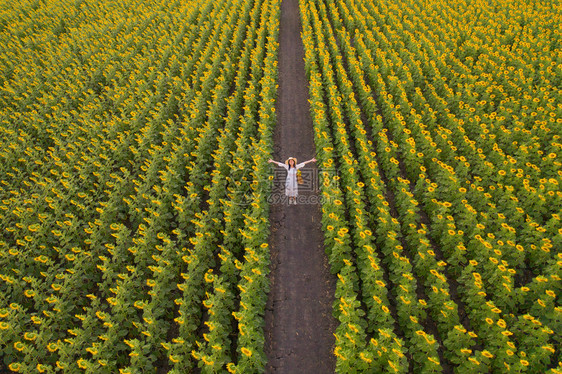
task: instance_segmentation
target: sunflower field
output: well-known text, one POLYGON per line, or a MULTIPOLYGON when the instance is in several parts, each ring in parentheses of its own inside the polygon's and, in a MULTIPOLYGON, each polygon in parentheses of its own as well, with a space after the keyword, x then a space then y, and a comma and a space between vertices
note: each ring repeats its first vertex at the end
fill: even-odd
POLYGON ((557 1, 343 0, 300 0, 304 47, 317 154, 321 169, 336 169, 337 173, 323 173, 320 187, 324 198, 322 224, 331 271, 338 276, 333 312, 338 320, 334 353, 337 357, 336 372, 417 373, 562 372, 562 223, 562 165, 560 161, 562 125, 561 5, 557 1))
MULTIPOLYGON (((0 15, 0 371, 28 373, 264 372, 264 317, 268 291, 271 170, 267 160, 271 157, 276 116, 278 41, 281 0, 122 0, 3 0, 0 15)), ((562 373, 562 161, 562 61, 561 40, 562 6, 557 0, 419 0, 298 0, 320 181, 324 245, 336 283, 333 312, 338 322, 333 350, 337 373, 418 373, 562 373)))
POLYGON ((0 9, 0 219, 2 230, 0 241, 0 370, 27 373, 81 372, 90 373, 193 372, 261 372, 265 366, 263 317, 267 295, 269 263, 267 194, 275 110, 279 16, 279 0, 172 1, 140 0, 115 1, 105 0, 5 0, 0 9))

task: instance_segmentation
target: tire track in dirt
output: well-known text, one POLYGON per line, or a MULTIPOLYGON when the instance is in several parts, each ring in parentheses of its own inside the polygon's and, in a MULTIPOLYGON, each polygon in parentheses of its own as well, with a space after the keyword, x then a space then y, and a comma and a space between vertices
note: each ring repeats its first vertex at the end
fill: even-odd
MULTIPOLYGON (((335 358, 333 354, 336 321, 331 314, 335 290, 335 278, 329 271, 328 259, 324 251, 324 238, 321 228, 321 206, 318 200, 318 188, 316 180, 311 191, 305 191, 300 186, 299 197, 302 203, 291 205, 273 202, 270 210, 271 232, 269 243, 271 252, 270 290, 265 317, 265 349, 268 361, 266 368, 267 373, 333 373, 335 369, 335 358)), ((282 162, 290 156, 296 157, 300 163, 315 156, 313 125, 309 114, 308 87, 304 64, 304 51, 300 34, 302 30, 298 0, 282 0, 279 42, 279 85, 277 105, 278 122, 274 135, 274 159, 282 162)), ((283 183, 286 174, 284 169, 276 168, 276 186, 271 193, 284 196, 283 183)), ((314 175, 317 169, 315 164, 309 164, 303 170, 303 176, 309 172, 314 175)))

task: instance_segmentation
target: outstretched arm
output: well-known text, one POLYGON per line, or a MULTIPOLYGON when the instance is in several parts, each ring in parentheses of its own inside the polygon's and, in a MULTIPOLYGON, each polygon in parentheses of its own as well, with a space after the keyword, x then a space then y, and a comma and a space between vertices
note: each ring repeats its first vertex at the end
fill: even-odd
POLYGON ((305 161, 296 165, 296 168, 299 169, 301 168, 308 163, 313 162, 317 161, 315 160, 317 159, 313 158, 307 161, 305 161))
POLYGON ((270 163, 274 163, 280 166, 284 167, 285 165, 283 163, 269 159, 268 162, 270 163))

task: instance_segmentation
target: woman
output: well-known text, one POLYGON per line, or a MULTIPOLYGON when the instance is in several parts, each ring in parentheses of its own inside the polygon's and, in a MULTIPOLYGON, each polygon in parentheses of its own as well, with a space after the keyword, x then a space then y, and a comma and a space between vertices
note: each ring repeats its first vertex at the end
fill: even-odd
POLYGON ((308 163, 317 161, 314 157, 310 160, 297 164, 297 159, 293 157, 289 157, 284 164, 280 162, 275 161, 271 159, 268 160, 269 163, 274 163, 280 166, 285 168, 287 171, 287 175, 285 183, 285 194, 289 199, 288 203, 296 205, 296 199, 298 195, 297 170, 301 168, 308 163))

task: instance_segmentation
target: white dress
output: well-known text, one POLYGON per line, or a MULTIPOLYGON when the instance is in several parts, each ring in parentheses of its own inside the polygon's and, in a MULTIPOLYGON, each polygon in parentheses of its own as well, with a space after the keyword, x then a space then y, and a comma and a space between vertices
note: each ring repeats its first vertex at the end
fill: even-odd
POLYGON ((285 195, 289 197, 298 197, 298 187, 297 178, 296 174, 298 169, 302 168, 305 164, 304 162, 298 164, 293 168, 289 168, 289 165, 279 162, 274 162, 278 165, 285 168, 287 171, 287 175, 285 183, 285 195))

